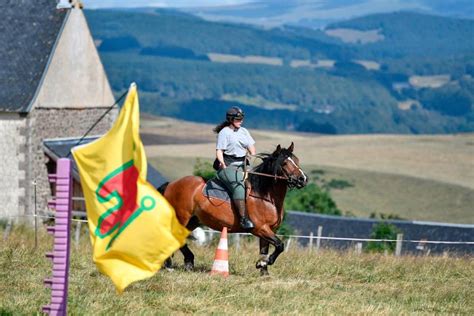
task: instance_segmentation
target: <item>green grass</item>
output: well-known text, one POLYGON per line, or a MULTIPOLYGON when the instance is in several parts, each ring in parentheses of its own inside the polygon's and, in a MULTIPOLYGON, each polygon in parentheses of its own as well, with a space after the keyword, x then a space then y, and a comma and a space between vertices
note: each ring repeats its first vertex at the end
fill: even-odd
MULTIPOLYGON (((98 272, 92 262, 91 248, 87 239, 84 235, 78 248, 72 247, 68 307, 69 314, 191 314, 279 314, 413 314, 474 314, 474 267, 472 258, 428 257, 398 257, 368 254, 357 255, 351 252, 339 252, 324 250, 319 253, 309 253, 304 249, 293 248, 282 254, 274 266, 270 268, 271 277, 260 277, 254 266, 257 256, 257 244, 254 240, 243 244, 239 252, 231 245, 229 251, 230 277, 226 279, 209 275, 216 246, 203 247, 191 246, 196 256, 196 272, 186 272, 182 270, 181 255, 176 255, 176 268, 173 272, 161 271, 150 279, 132 284, 121 296, 117 295, 110 280, 98 272)), ((44 256, 44 252, 52 249, 52 239, 43 232, 40 236, 39 249, 34 250, 34 239, 31 230, 16 228, 8 240, 0 246, 0 314, 29 314, 38 313, 43 305, 49 302, 50 290, 43 287, 42 280, 50 274, 52 264, 44 256)))

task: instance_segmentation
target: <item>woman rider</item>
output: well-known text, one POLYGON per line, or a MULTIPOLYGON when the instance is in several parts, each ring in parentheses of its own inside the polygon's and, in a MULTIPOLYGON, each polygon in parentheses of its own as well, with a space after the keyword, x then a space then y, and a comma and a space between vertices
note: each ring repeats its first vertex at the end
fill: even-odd
POLYGON ((233 106, 226 111, 226 120, 214 128, 214 132, 218 134, 216 146, 216 166, 218 179, 222 181, 231 193, 231 197, 234 204, 238 211, 240 218, 240 226, 244 229, 253 229, 254 225, 248 217, 245 201, 244 169, 245 157, 248 151, 251 155, 255 155, 255 141, 247 130, 241 126, 244 118, 244 113, 239 107, 233 106))

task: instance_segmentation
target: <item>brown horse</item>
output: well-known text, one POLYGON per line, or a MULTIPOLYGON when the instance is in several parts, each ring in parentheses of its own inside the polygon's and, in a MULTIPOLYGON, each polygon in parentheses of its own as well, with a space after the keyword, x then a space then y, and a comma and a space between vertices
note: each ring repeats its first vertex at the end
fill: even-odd
MULTIPOLYGON (((278 146, 272 154, 262 154, 256 155, 264 161, 249 172, 249 179, 247 183, 247 197, 246 201, 249 216, 255 226, 251 233, 260 238, 260 258, 255 265, 262 275, 268 274, 267 266, 273 264, 279 255, 284 249, 284 244, 275 234, 283 219, 284 212, 283 207, 285 197, 288 187, 303 188, 307 183, 308 178, 299 166, 299 159, 293 154, 294 144, 292 143, 288 149, 278 146), (268 257, 269 244, 273 245, 276 250, 268 257)), ((206 196, 202 193, 205 182, 201 177, 188 176, 170 183, 165 187, 160 188, 161 193, 164 189, 164 196, 175 209, 178 220, 190 230, 194 230, 200 223, 220 232, 226 226, 230 233, 243 232, 239 224, 239 218, 235 209, 231 204, 218 199, 206 196)), ((184 256, 185 268, 191 270, 194 266, 194 256, 186 244, 180 249, 184 256)))

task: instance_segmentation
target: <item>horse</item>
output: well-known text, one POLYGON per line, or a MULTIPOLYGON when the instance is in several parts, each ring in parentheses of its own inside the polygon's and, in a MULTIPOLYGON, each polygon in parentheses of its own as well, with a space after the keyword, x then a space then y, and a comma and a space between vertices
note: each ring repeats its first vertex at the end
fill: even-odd
MULTIPOLYGON (((262 153, 255 155, 262 160, 261 164, 248 171, 246 201, 249 217, 256 226, 249 231, 259 238, 260 257, 256 264, 256 268, 260 270, 261 275, 268 275, 268 266, 273 264, 277 258, 284 250, 284 243, 276 236, 275 232, 283 221, 284 211, 283 206, 286 193, 288 188, 302 188, 307 184, 308 178, 299 165, 299 159, 293 154, 294 146, 293 141, 288 148, 282 148, 279 144, 272 154, 262 153), (273 254, 268 255, 270 243, 274 248, 273 254)), ((167 200, 174 208, 179 222, 189 230, 193 230, 201 224, 205 225, 220 232, 226 226, 229 233, 245 232, 240 226, 238 214, 233 205, 224 201, 205 196, 202 192, 206 183, 203 178, 195 176, 187 176, 166 184, 159 189, 167 200)), ((186 243, 180 250, 184 257, 185 269, 191 271, 194 267, 194 256, 186 243)))

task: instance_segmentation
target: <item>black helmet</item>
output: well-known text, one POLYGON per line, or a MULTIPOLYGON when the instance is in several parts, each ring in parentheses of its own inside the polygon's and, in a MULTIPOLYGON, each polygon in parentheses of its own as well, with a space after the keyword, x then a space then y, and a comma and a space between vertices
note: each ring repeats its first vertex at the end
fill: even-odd
POLYGON ((229 122, 231 122, 236 119, 241 120, 244 118, 244 113, 241 108, 240 108, 236 106, 233 106, 227 110, 226 115, 226 120, 229 122))

